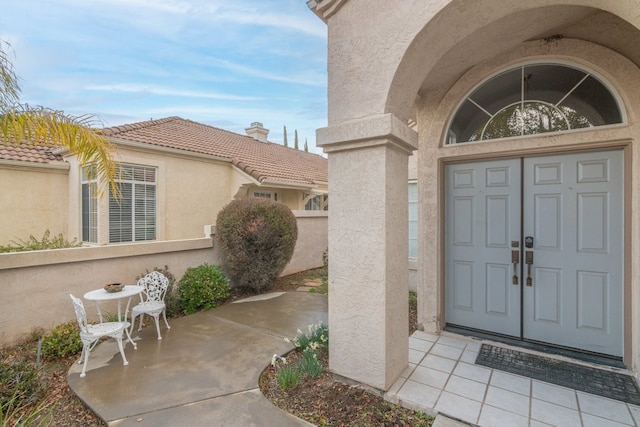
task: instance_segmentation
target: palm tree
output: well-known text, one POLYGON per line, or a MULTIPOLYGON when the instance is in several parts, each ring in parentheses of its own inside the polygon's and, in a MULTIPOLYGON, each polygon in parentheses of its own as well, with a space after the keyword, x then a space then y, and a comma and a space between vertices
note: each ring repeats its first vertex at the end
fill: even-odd
POLYGON ((114 150, 111 143, 95 129, 95 125, 102 123, 91 115, 75 117, 61 111, 39 106, 34 107, 19 102, 20 89, 19 80, 7 53, 8 43, 0 41, 0 142, 6 144, 48 145, 67 149, 78 158, 81 166, 94 165, 90 170, 95 170, 98 177, 106 180, 114 191, 118 193, 115 180, 117 162, 113 157, 114 150))

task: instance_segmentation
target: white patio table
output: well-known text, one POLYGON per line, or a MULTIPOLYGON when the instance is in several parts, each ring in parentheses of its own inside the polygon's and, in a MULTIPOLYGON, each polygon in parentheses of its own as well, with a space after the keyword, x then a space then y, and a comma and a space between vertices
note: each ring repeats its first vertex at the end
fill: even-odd
MULTIPOLYGON (((84 294, 84 299, 91 301, 95 303, 100 321, 102 323, 103 319, 100 307, 100 302, 117 300, 117 309, 118 321, 126 323, 131 300, 133 296, 138 295, 143 291, 142 287, 135 285, 126 285, 121 291, 115 292, 108 292, 103 288, 93 290, 84 294), (121 301, 127 297, 127 303, 123 316, 121 308, 121 301)), ((129 328, 125 328, 128 343, 129 342, 137 349, 136 343, 132 340, 129 332, 129 328)))

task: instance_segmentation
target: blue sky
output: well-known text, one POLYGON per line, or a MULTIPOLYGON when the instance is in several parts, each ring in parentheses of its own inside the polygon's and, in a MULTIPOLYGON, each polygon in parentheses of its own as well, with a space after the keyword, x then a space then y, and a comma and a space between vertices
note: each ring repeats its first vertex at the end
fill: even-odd
POLYGON ((310 152, 322 153, 315 145, 315 129, 326 126, 326 25, 308 9, 305 0, 10 0, 3 3, 0 19, 0 40, 9 42, 13 51, 10 56, 21 81, 23 103, 59 109, 73 115, 96 114, 108 127, 174 115, 240 133, 254 121, 262 122, 270 131, 268 140, 279 143, 283 142, 283 125, 287 127, 289 146, 293 145, 294 129, 298 130, 300 145, 308 138, 310 152))

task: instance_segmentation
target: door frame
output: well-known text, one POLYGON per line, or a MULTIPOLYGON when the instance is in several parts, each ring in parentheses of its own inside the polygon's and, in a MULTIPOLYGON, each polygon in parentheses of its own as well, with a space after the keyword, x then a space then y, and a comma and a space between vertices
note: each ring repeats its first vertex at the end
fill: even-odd
POLYGON ((632 262, 631 255, 632 247, 631 224, 633 188, 632 183, 633 170, 632 159, 632 153, 633 139, 621 139, 621 140, 603 141, 581 145, 545 147, 519 150, 494 152, 487 152, 465 155, 442 156, 437 159, 438 169, 437 173, 438 191, 438 227, 439 231, 438 245, 441 249, 438 254, 438 270, 437 274, 438 286, 437 292, 438 298, 437 306, 436 327, 438 332, 442 332, 446 325, 446 265, 445 250, 446 244, 445 231, 446 173, 445 169, 448 164, 473 163, 491 160, 545 156, 605 151, 622 150, 624 168, 622 177, 623 189, 623 249, 624 253, 623 266, 623 311, 622 332, 623 336, 622 363, 631 368, 633 355, 633 317, 637 314, 633 311, 632 290, 632 262))

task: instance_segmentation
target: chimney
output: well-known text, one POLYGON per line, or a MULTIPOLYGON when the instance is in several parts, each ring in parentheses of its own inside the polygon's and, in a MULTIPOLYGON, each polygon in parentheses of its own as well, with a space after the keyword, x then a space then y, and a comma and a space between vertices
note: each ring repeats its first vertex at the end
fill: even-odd
POLYGON ((269 130, 264 128, 262 122, 251 122, 251 126, 245 129, 247 135, 253 137, 256 141, 267 142, 267 138, 269 130))

